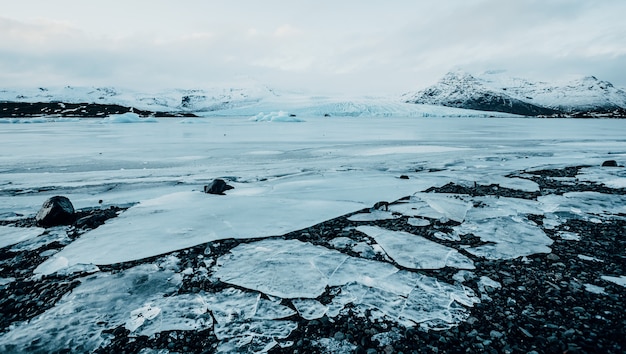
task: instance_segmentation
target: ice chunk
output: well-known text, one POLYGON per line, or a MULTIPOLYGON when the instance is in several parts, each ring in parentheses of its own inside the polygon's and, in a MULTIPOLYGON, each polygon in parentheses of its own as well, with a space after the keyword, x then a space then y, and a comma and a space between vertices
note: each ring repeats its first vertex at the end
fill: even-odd
POLYGON ((585 283, 584 286, 585 286, 585 290, 592 293, 600 295, 606 294, 605 289, 606 288, 595 285, 587 283, 585 283))
POLYGON ((356 229, 375 239, 377 243, 381 245, 388 255, 399 264, 405 267, 413 269, 438 269, 447 266, 463 269, 475 269, 474 265, 471 259, 463 255, 456 250, 439 244, 419 236, 404 232, 390 231, 379 227, 369 226, 360 226, 356 229))
POLYGON ((418 227, 428 226, 430 225, 430 221, 426 219, 422 218, 416 218, 412 217, 407 220, 407 223, 410 225, 418 227))
POLYGON ((7 277, 9 278, 0 278, 0 287, 3 286, 7 285, 15 281, 16 279, 12 277, 7 277))
POLYGON ((294 115, 284 111, 279 111, 277 112, 271 112, 267 114, 261 112, 254 116, 250 118, 250 121, 263 122, 304 122, 304 120, 298 118, 294 115))
POLYGON ((446 233, 439 231, 438 231, 434 233, 433 236, 434 237, 441 240, 452 241, 461 241, 461 239, 459 235, 455 233, 446 233))
POLYGON ((336 248, 341 249, 348 248, 352 246, 357 243, 357 242, 347 237, 337 237, 333 239, 332 238, 329 243, 336 248))
POLYGON ((602 184, 610 188, 626 188, 626 169, 622 168, 589 167, 580 170, 578 175, 576 176, 579 180, 602 184))
POLYGON ((216 325, 214 329, 216 337, 221 340, 216 352, 224 353, 243 352, 245 347, 245 352, 258 353, 265 353, 278 344, 276 339, 285 339, 298 327, 297 323, 292 321, 279 320, 275 321, 250 321, 228 326, 216 325))
POLYGON ((626 276, 621 276, 617 277, 611 276, 602 276, 601 279, 614 283, 621 286, 626 287, 626 276))
POLYGON ((209 312, 209 306, 204 297, 196 294, 183 294, 173 296, 158 298, 139 308, 131 312, 131 317, 126 324, 127 329, 134 331, 138 328, 137 334, 151 336, 159 332, 177 330, 198 330, 212 327, 213 321, 209 312), (130 325, 136 329, 129 328, 130 325))
POLYGON ((464 235, 472 233, 476 236, 480 237, 483 242, 489 242, 487 244, 476 247, 467 248, 467 251, 477 256, 484 257, 488 259, 510 259, 540 253, 551 253, 549 246, 554 242, 540 228, 529 222, 516 217, 499 217, 470 222, 466 222, 461 225, 454 228, 459 234, 464 235))
POLYGON ((261 320, 265 319, 268 320, 285 319, 297 313, 290 308, 268 300, 260 298, 257 304, 256 311, 253 319, 257 319, 261 320))
POLYGON ((544 212, 541 207, 541 204, 536 201, 517 198, 513 198, 489 196, 484 196, 480 197, 473 197, 472 201, 482 206, 470 209, 466 216, 466 221, 474 221, 500 217, 510 217, 531 214, 543 214, 544 212))
POLYGON ((434 210, 447 218, 461 223, 465 218, 467 212, 472 208, 472 204, 462 199, 459 195, 436 193, 417 193, 412 196, 424 201, 434 210))
POLYGON ((114 124, 121 123, 155 123, 159 121, 153 117, 142 118, 138 114, 131 112, 126 113, 118 114, 111 115, 107 117, 100 120, 100 123, 116 123, 114 124))
POLYGON ((581 238, 579 234, 572 232, 561 231, 557 232, 557 234, 560 238, 564 240, 575 241, 580 241, 581 238))
POLYGON ((217 264, 218 266, 214 274, 222 281, 283 298, 315 298, 323 293, 328 282, 328 278, 348 256, 339 253, 325 248, 294 240, 269 240, 265 242, 260 242, 240 245, 231 250, 229 254, 219 258, 217 264))
POLYGON ((570 217, 578 218, 585 217, 588 219, 594 216, 606 217, 626 214, 626 195, 598 193, 599 192, 569 192, 562 195, 552 195, 542 196, 537 199, 546 206, 546 212, 561 214, 570 217))
POLYGON ((590 256, 579 254, 577 257, 582 260, 596 262, 604 262, 603 260, 590 256))
POLYGON ((320 318, 325 315, 329 308, 318 301, 313 299, 293 299, 292 303, 302 318, 308 320, 312 320, 320 318))

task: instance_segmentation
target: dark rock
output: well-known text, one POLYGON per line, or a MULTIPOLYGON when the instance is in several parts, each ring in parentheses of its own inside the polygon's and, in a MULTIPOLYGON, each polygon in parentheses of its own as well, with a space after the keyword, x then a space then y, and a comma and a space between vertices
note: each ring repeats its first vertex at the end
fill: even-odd
POLYGON ((196 115, 190 112, 164 112, 160 111, 156 112, 143 110, 132 107, 123 106, 116 104, 80 103, 58 102, 53 101, 49 102, 0 102, 0 118, 9 117, 39 117, 43 115, 57 115, 65 117, 104 117, 116 114, 121 114, 129 112, 133 112, 145 117, 151 116, 160 117, 178 117, 185 116, 196 117, 196 115))
POLYGON ((224 192, 228 190, 234 189, 235 188, 227 184, 224 180, 220 179, 215 179, 208 185, 204 186, 204 192, 209 194, 213 194, 224 195, 224 192))
POLYGON ((403 179, 404 179, 408 180, 409 178, 410 177, 406 175, 402 175, 398 178, 403 179))
POLYGON ((44 202, 41 208, 38 212, 35 218, 38 225, 45 227, 49 227, 61 225, 69 225, 73 223, 75 219, 75 211, 71 202, 67 197, 61 196, 53 196, 44 202))
POLYGON ((618 167, 618 165, 616 161, 614 160, 607 160, 602 163, 602 167, 618 167))

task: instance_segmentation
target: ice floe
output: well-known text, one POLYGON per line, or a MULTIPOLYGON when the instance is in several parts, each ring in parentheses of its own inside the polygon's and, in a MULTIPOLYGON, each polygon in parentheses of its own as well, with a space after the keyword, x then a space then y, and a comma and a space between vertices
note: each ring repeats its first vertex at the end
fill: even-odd
POLYGON ((339 287, 340 291, 333 298, 326 311, 327 315, 332 317, 339 315, 346 304, 351 303, 365 309, 377 309, 382 315, 406 326, 419 324, 426 327, 451 326, 467 316, 467 306, 471 306, 477 301, 471 290, 462 286, 453 286, 421 274, 400 270, 391 264, 352 257, 330 249, 295 240, 264 240, 256 242, 239 245, 218 259, 218 266, 213 275, 221 281, 281 298, 296 299, 294 305, 309 316, 321 313, 324 309, 312 301, 326 291, 328 287, 339 287))
POLYGON ((473 261, 456 250, 442 245, 422 237, 405 232, 391 231, 379 227, 371 226, 359 226, 356 230, 362 232, 375 239, 378 244, 384 249, 388 256, 402 266, 411 269, 438 269, 447 266, 462 269, 475 269, 473 261))
POLYGON ((475 255, 489 259, 510 259, 540 253, 551 253, 550 246, 553 242, 538 226, 531 222, 517 217, 499 217, 467 222, 454 228, 454 231, 462 235, 472 234, 479 237, 483 242, 487 242, 487 244, 475 247, 465 249, 469 252, 475 255))
POLYGON ((411 196, 409 202, 397 204, 390 207, 390 210, 410 216, 417 216, 438 219, 445 217, 445 218, 459 222, 464 220, 467 212, 472 206, 472 204, 462 199, 462 197, 455 194, 433 193, 416 193, 411 196))

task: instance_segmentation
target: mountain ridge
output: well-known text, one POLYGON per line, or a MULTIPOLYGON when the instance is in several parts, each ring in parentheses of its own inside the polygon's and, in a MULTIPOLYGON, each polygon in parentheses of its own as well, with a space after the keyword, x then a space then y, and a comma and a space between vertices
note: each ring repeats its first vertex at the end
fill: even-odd
POLYGON ((404 102, 416 104, 429 104, 460 108, 477 109, 530 116, 557 117, 626 117, 626 92, 614 86, 609 82, 600 80, 593 76, 588 76, 560 83, 551 83, 507 76, 501 71, 490 71, 475 76, 463 71, 452 71, 443 76, 437 83, 417 92, 408 92, 401 96, 404 102))
POLYGON ((201 89, 178 89, 164 90, 148 93, 109 87, 81 87, 73 86, 26 89, 0 89, 0 118, 23 118, 49 116, 72 117, 104 117, 114 114, 133 112, 143 116, 167 117, 230 116, 253 116, 261 112, 285 111, 306 116, 343 116, 358 117, 381 116, 499 117, 510 116, 559 117, 603 117, 626 118, 626 91, 593 76, 587 76, 560 83, 552 83, 508 76, 503 71, 490 71, 477 75, 458 70, 447 73, 437 83, 422 90, 391 97, 340 97, 318 96, 292 92, 279 92, 254 80, 233 83, 234 87, 217 87, 201 89))

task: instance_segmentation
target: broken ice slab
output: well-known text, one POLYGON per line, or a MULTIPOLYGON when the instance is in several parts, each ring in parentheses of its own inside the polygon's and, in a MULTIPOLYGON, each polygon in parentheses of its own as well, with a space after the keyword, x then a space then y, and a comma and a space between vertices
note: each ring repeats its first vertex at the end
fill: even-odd
POLYGON ((302 318, 308 320, 312 320, 320 318, 324 316, 327 312, 329 308, 318 301, 313 299, 293 299, 292 303, 302 318))
POLYGON ((341 263, 346 260, 348 256, 326 248, 294 240, 267 240, 267 242, 257 242, 238 245, 227 254, 219 258, 214 275, 224 282, 240 286, 283 298, 315 298, 323 293, 330 277, 341 263))
POLYGON ((490 259, 510 259, 540 253, 550 253, 551 249, 549 247, 553 242, 537 225, 520 217, 516 217, 506 216, 466 222, 453 228, 460 235, 472 234, 478 237, 484 242, 488 242, 487 244, 476 247, 467 248, 466 250, 474 255, 490 259))
POLYGON ((98 273, 81 279, 81 284, 62 297, 56 305, 27 322, 16 324, 7 332, 0 335, 0 352, 92 352, 107 340, 103 330, 126 324, 131 317, 131 312, 141 308, 153 301, 166 295, 173 295, 179 288, 183 279, 167 265, 146 264, 131 268, 116 274, 98 273))
POLYGON ((426 219, 420 218, 410 217, 407 221, 408 224, 414 226, 419 227, 430 226, 430 221, 426 219))
POLYGON ((467 213, 465 221, 473 221, 499 217, 516 216, 520 215, 524 216, 528 214, 543 214, 544 211, 541 204, 536 201, 518 198, 514 198, 490 196, 482 196, 480 197, 472 197, 472 202, 476 203, 480 206, 470 209, 467 213))
POLYGON ((389 256, 401 266, 412 269, 438 269, 448 266, 461 269, 475 269, 474 262, 454 249, 429 240, 425 238, 405 232, 392 231, 373 226, 360 226, 355 229, 375 239, 378 244, 384 249, 389 256))
POLYGON ((463 221, 468 210, 472 207, 472 203, 464 200, 462 196, 454 194, 434 193, 414 193, 408 202, 390 206, 390 210, 401 213, 408 216, 417 216, 438 219, 444 217, 459 222, 463 221))
POLYGON ((337 251, 295 240, 283 240, 273 239, 238 245, 227 254, 219 258, 214 275, 221 281, 256 291, 266 292, 270 295, 293 299, 294 305, 303 316, 315 317, 324 309, 311 300, 321 295, 329 286, 339 290, 330 294, 332 301, 327 306, 326 314, 330 317, 339 315, 344 306, 350 303, 367 308, 374 308, 379 310, 390 319, 400 324, 408 326, 414 325, 423 319, 452 325, 464 317, 461 313, 478 300, 468 288, 461 286, 453 286, 421 274, 400 270, 388 263, 347 256, 337 251), (407 298, 411 299, 416 297, 424 301, 419 304, 410 303, 411 307, 419 306, 421 310, 407 308, 407 298))
POLYGON ((598 192, 569 192, 562 195, 550 195, 538 197, 538 200, 542 205, 546 213, 551 213, 572 218, 584 218, 589 219, 593 216, 608 217, 617 217, 626 214, 626 195, 600 193, 598 192))
POLYGON ((626 188, 626 169, 622 168, 611 168, 601 167, 593 167, 583 168, 579 170, 579 174, 575 177, 582 181, 586 181, 605 185, 610 188, 626 188))

